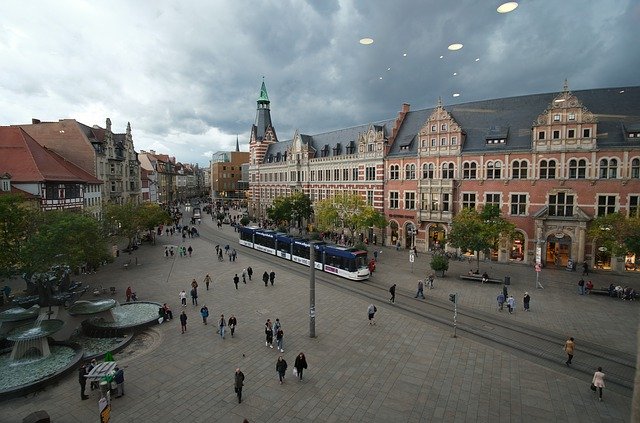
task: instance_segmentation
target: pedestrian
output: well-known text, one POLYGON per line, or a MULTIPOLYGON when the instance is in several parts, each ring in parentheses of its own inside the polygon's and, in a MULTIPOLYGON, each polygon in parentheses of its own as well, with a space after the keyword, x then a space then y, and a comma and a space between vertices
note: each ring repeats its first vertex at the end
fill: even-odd
POLYGON ((202 317, 203 323, 205 325, 207 325, 207 319, 209 315, 209 312, 207 307, 205 303, 200 310, 200 313, 202 317))
POLYGON ((180 316, 181 330, 183 335, 187 330, 187 316, 185 311, 183 310, 180 316))
POLYGON ((238 399, 238 403, 242 403, 242 389, 244 384, 243 384, 245 377, 243 373, 241 372, 240 368, 236 368, 235 374, 234 389, 238 399))
POLYGON ((391 297, 389 300, 389 302, 394 303, 396 303, 395 302, 396 284, 393 284, 389 289, 390 295, 391 293, 391 297))
POLYGON ((86 364, 82 364, 79 369, 78 372, 78 377, 79 383, 81 387, 81 400, 85 400, 89 398, 89 396, 85 394, 86 384, 87 380, 86 376, 88 373, 86 364))
POLYGON ((294 365, 294 369, 300 381, 302 380, 302 376, 304 368, 305 369, 307 369, 307 363, 306 358, 303 352, 300 352, 298 356, 296 358, 294 365))
POLYGON ((192 280, 191 287, 193 288, 197 288, 199 286, 195 278, 192 280))
POLYGON ((244 284, 246 284, 246 269, 243 269, 242 272, 242 279, 244 284))
POLYGON ((219 261, 223 261, 224 260, 223 257, 222 249, 221 248, 218 252, 218 259, 219 261))
POLYGON ((271 286, 275 285, 274 284, 275 279, 276 275, 274 271, 272 269, 269 275, 269 278, 271 286))
POLYGON ((131 301, 132 289, 129 285, 128 288, 126 290, 126 302, 130 302, 131 301))
POLYGON ((283 331, 281 327, 279 327, 275 333, 276 333, 276 341, 278 350, 282 353, 284 352, 283 345, 283 331))
POLYGON ((427 279, 427 285, 429 289, 433 289, 434 287, 434 280, 435 276, 434 274, 430 274, 427 279))
POLYGON ((583 278, 581 278, 578 283, 579 291, 579 295, 584 295, 585 291, 585 282, 583 278))
POLYGON ((500 311, 504 310, 503 309, 504 305, 506 299, 503 293, 501 292, 500 291, 497 297, 498 309, 500 311))
POLYGON ((377 309, 375 305, 371 304, 368 307, 367 313, 368 313, 369 324, 371 325, 375 325, 375 320, 374 320, 377 309))
POLYGON ((279 356, 277 360, 276 367, 276 372, 278 373, 279 379, 280 384, 283 384, 285 377, 287 368, 287 364, 283 357, 284 356, 279 356))
POLYGON ((167 260, 169 256, 169 252, 168 247, 165 247, 165 257, 167 260))
POLYGON ((508 299, 509 296, 508 291, 507 285, 503 285, 503 293, 505 300, 508 299))
POLYGON ((263 274, 262 278, 265 286, 266 287, 268 286, 269 276, 268 272, 266 270, 263 274))
POLYGON ((171 310, 167 303, 164 303, 162 309, 163 307, 163 312, 165 320, 171 320, 173 319, 173 315, 171 310))
POLYGON ((239 278, 237 274, 238 273, 236 273, 233 279, 233 283, 235 284, 235 289, 237 290, 238 288, 239 278))
POLYGON ((171 257, 175 256, 174 255, 174 251, 173 247, 174 246, 170 247, 169 252, 171 257))
POLYGON ((374 259, 377 263, 378 255, 378 251, 376 250, 374 250, 373 256, 374 254, 374 259))
POLYGON ((414 298, 418 298, 419 297, 423 299, 425 299, 424 292, 424 284, 422 280, 419 280, 418 283, 417 288, 417 292, 414 298))
POLYGON ((273 348, 273 333, 272 322, 268 318, 265 324, 265 331, 266 339, 265 346, 272 348, 273 348))
POLYGON ((235 262, 236 260, 237 253, 235 249, 236 248, 233 248, 231 253, 232 261, 235 262))
POLYGON ((599 390, 598 395, 599 393, 599 401, 602 401, 602 397, 603 389, 605 385, 604 381, 605 375, 602 371, 602 367, 598 367, 596 372, 594 373, 591 386, 593 391, 599 390))
POLYGON ((188 255, 190 258, 192 255, 193 249, 191 245, 189 245, 187 249, 188 255))
POLYGON ((582 265, 583 269, 582 276, 588 276, 589 270, 589 266, 586 260, 585 260, 582 265))
POLYGON ((575 345, 574 339, 575 338, 571 337, 565 342, 564 349, 567 354, 568 358, 566 362, 564 363, 568 366, 572 365, 572 360, 574 355, 575 345))
POLYGON ((232 338, 234 337, 234 335, 235 329, 237 325, 237 320, 236 318, 232 313, 230 317, 228 320, 228 326, 229 326, 232 338))
POLYGON ((225 332, 226 322, 223 314, 221 314, 219 322, 218 321, 219 332, 222 339, 225 339, 225 332))
POLYGON ((530 297, 528 293, 529 292, 525 292, 523 299, 523 306, 525 311, 530 311, 530 297))
POLYGON ((251 282, 252 278, 253 271, 250 265, 247 269, 247 274, 249 278, 249 282, 250 280, 251 282))
POLYGON ((512 314, 515 309, 515 300, 513 296, 511 294, 507 299, 507 306, 509 314, 512 314))
POLYGON ((204 281, 206 286, 206 290, 209 290, 209 287, 211 282, 211 278, 209 274, 207 274, 204 279, 204 281))
POLYGON ((190 292, 191 297, 192 301, 192 305, 198 306, 197 298, 198 298, 197 292, 197 288, 192 288, 190 292))
POLYGON ((182 306, 185 307, 186 307, 186 298, 187 298, 185 290, 183 290, 179 293, 179 297, 181 301, 182 306))
POLYGON ((215 246, 216 254, 217 255, 218 255, 220 248, 220 246, 218 245, 215 246))
POLYGON ((123 369, 122 369, 117 366, 115 367, 114 382, 116 383, 117 389, 116 398, 122 397, 125 393, 124 392, 124 373, 123 369))

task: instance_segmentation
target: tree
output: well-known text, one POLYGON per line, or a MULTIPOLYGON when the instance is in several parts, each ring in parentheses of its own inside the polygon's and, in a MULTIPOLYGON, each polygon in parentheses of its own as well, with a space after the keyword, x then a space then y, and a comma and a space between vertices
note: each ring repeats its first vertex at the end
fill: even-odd
POLYGON ((150 232, 160 225, 169 223, 171 220, 169 213, 157 204, 153 203, 143 203, 138 208, 136 212, 139 216, 141 227, 150 232))
MULTIPOLYGON (((363 212, 363 217, 366 227, 374 227, 380 229, 383 234, 388 222, 384 214, 375 209, 371 206, 367 206, 363 212)), ((382 236, 382 242, 384 246, 384 236, 382 236)))
POLYGON ((35 210, 31 209, 28 203, 22 197, 15 195, 4 195, 0 197, 0 232, 0 262, 0 279, 13 277, 20 272, 24 261, 21 252, 25 240, 34 229, 35 219, 35 210))
POLYGON ((313 207, 311 201, 308 196, 301 192, 297 192, 287 196, 280 196, 275 198, 271 206, 267 211, 267 217, 278 225, 296 226, 300 226, 302 219, 309 219, 313 212, 313 207))
POLYGON ((108 204, 105 211, 106 222, 110 225, 110 230, 112 234, 116 234, 127 238, 129 247, 133 244, 134 239, 144 227, 138 212, 139 205, 130 202, 123 204, 108 204))
POLYGON ((444 254, 434 254, 430 264, 430 266, 433 270, 437 272, 441 272, 441 276, 445 277, 444 276, 445 272, 449 269, 449 261, 444 254))
POLYGON ((366 227, 370 226, 367 221, 373 214, 366 209, 370 208, 360 195, 354 194, 341 194, 321 201, 317 203, 315 208, 316 222, 321 230, 336 230, 340 228, 347 228, 353 236, 366 227))
POLYGON ((487 205, 481 213, 475 209, 466 208, 454 217, 449 235, 447 241, 451 246, 465 250, 475 251, 477 260, 477 269, 479 272, 479 252, 491 249, 497 249, 502 240, 512 238, 513 234, 515 230, 515 226, 500 216, 500 211, 497 206, 487 205))
POLYGON ((640 218, 631 218, 619 213, 613 213, 603 216, 599 216, 590 223, 588 231, 588 236, 593 239, 600 247, 604 247, 614 257, 624 256, 628 253, 634 253, 636 257, 640 257, 640 218))

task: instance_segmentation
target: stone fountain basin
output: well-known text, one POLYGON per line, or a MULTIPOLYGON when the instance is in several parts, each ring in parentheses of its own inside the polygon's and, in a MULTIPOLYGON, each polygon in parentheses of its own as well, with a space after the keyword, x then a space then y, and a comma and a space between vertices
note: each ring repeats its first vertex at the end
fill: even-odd
POLYGON ((64 324, 63 320, 53 319, 48 320, 43 320, 39 326, 35 326, 31 323, 15 328, 8 333, 6 337, 7 340, 15 342, 32 340, 40 338, 46 337, 60 330, 64 324))
POLYGON ((27 309, 20 307, 14 307, 4 311, 0 313, 0 322, 15 322, 30 319, 34 319, 38 316, 40 311, 40 306, 35 305, 27 309))
POLYGON ((90 315, 95 314, 109 310, 114 308, 117 304, 114 299, 103 299, 105 300, 89 301, 76 301, 68 310, 69 315, 90 315))
POLYGON ((110 321, 99 318, 95 318, 89 319, 89 324, 94 327, 103 328, 120 329, 147 326, 151 324, 157 324, 158 316, 158 310, 162 305, 159 303, 140 301, 121 304, 120 306, 111 309, 114 320, 110 321))

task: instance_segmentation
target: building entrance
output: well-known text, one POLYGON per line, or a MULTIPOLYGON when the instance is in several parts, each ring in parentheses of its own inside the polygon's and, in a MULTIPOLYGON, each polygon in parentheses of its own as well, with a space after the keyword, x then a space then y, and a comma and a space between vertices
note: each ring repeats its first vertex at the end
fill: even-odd
POLYGON ((572 242, 571 237, 563 233, 558 233, 547 236, 546 265, 552 265, 560 267, 566 267, 568 262, 571 257, 571 246, 572 242))

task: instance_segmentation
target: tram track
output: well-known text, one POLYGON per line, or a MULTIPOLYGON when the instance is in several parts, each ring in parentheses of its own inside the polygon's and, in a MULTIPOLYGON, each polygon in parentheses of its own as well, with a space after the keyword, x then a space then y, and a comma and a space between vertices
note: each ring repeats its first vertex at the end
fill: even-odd
MULTIPOLYGON (((636 359, 633 355, 618 351, 613 348, 580 339, 575 362, 569 367, 564 364, 565 355, 562 348, 566 340, 564 336, 552 331, 512 320, 508 321, 489 313, 471 309, 459 303, 458 307, 457 332, 477 341, 519 356, 569 376, 590 378, 597 367, 605 369, 607 380, 607 387, 623 395, 630 397, 633 391, 636 359), (582 375, 576 376, 576 371, 582 375)), ((413 293, 398 288, 396 295, 396 303, 388 305, 406 315, 422 319, 446 329, 453 330, 453 304, 434 298, 420 300, 413 298, 413 293)), ((380 304, 388 301, 388 287, 373 277, 363 282, 352 281, 318 271, 316 271, 316 281, 337 290, 363 297, 380 304)), ((309 268, 284 260, 269 261, 266 254, 243 246, 240 251, 245 255, 267 263, 272 266, 275 262, 280 267, 303 278, 309 278, 309 268)), ((230 237, 226 234, 215 234, 229 243, 237 243, 237 238, 230 237)), ((203 234, 204 239, 214 242, 213 239, 203 234)))

